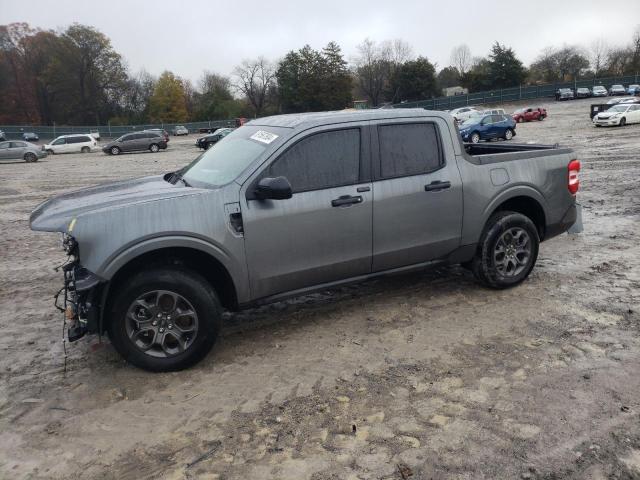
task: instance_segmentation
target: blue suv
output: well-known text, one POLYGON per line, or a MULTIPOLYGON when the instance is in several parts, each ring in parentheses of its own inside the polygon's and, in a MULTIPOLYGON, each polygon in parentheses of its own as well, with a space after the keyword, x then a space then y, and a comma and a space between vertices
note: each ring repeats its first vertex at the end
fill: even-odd
POLYGON ((473 143, 477 143, 481 140, 488 140, 501 138, 507 140, 512 139, 516 134, 516 122, 510 116, 504 115, 493 115, 474 116, 462 123, 459 128, 463 141, 473 143))

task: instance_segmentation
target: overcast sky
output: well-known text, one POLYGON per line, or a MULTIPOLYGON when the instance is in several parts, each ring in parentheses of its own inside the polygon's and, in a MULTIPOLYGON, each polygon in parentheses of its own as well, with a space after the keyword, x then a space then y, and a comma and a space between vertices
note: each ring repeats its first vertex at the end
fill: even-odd
POLYGON ((191 0, 158 0, 145 2, 133 0, 84 1, 60 0, 50 1, 0 0, 0 24, 22 21, 46 29, 62 29, 75 22, 94 26, 110 37, 116 50, 122 54, 133 72, 143 68, 155 75, 166 69, 195 82, 205 69, 228 75, 242 59, 263 55, 271 59, 281 58, 288 50, 301 48, 306 42, 318 50, 331 40, 337 41, 348 59, 354 56, 357 44, 367 37, 378 41, 402 37, 412 46, 414 54, 426 56, 440 68, 448 65, 452 46, 467 43, 476 57, 486 55, 495 40, 513 47, 520 59, 528 65, 546 45, 579 44, 587 46, 599 37, 614 45, 629 43, 635 26, 640 22, 640 0, 550 0, 516 1, 512 0, 396 1, 359 0, 281 1, 227 0, 223 2, 191 0))

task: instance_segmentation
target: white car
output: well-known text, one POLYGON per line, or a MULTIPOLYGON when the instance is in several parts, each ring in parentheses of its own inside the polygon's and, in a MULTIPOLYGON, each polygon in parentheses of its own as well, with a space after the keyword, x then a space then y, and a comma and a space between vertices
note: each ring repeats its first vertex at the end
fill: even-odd
POLYGON ((592 96, 595 97, 604 97, 608 96, 608 92, 606 88, 602 86, 594 86, 592 90, 592 96))
POLYGON ((592 119, 595 126, 622 126, 633 123, 640 123, 640 104, 618 104, 603 112, 599 113, 592 119))
POLYGON ((175 136, 188 135, 189 133, 188 129, 185 127, 181 125, 177 125, 179 126, 175 126, 171 133, 175 136))
POLYGON ((460 107, 447 112, 454 117, 457 122, 463 122, 467 120, 473 116, 477 115, 481 113, 476 108, 472 107, 460 107))
POLYGON ((84 153, 88 153, 94 150, 98 149, 98 142, 91 134, 73 134, 71 135, 63 135, 58 137, 50 143, 44 145, 44 150, 51 154, 80 152, 84 153))

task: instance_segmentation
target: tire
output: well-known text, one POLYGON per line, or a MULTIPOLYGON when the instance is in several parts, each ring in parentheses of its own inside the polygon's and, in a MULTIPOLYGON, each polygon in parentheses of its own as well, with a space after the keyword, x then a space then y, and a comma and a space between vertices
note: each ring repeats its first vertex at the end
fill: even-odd
POLYGON ((545 117, 544 115, 540 115, 538 118, 538 121, 543 121, 545 117))
POLYGON ((51 149, 47 149, 46 151, 48 155, 54 155, 55 153, 55 151, 51 149))
POLYGON ((519 117, 518 119, 518 123, 522 123, 524 122, 524 118, 523 117, 519 117))
POLYGON ((506 140, 511 140, 513 137, 513 131, 509 128, 505 130, 505 133, 503 138, 506 140))
POLYGON ((626 118, 624 117, 620 120, 619 125, 620 127, 624 127, 626 124, 626 118))
POLYGON ((28 163, 32 163, 37 162, 38 158, 37 157, 34 153, 30 152, 27 152, 24 156, 24 160, 28 163))
POLYGON ((90 152, 90 148, 86 146, 85 146, 81 148, 81 153, 88 153, 90 152))
POLYGON ((182 370, 200 361, 211 349, 221 328, 221 305, 215 293, 207 281, 197 273, 181 267, 157 267, 140 272, 121 284, 109 303, 107 331, 114 347, 126 361, 145 370, 159 372, 182 370), (176 311, 180 312, 191 311, 194 315, 175 315, 176 311), (177 318, 182 318, 183 326, 179 328, 177 318), (135 318, 141 318, 142 328, 135 318), (156 343, 159 337, 161 345, 156 343))
POLYGON ((207 150, 214 144, 210 143, 206 143, 204 149, 205 150, 207 150))
POLYGON ((478 281, 488 287, 496 289, 503 289, 512 287, 521 283, 528 277, 534 266, 537 259, 540 242, 537 229, 532 220, 524 215, 516 212, 504 211, 495 214, 489 219, 481 236, 476 254, 471 263, 472 272, 478 281))
POLYGON ((149 150, 153 153, 157 153, 159 151, 159 147, 158 145, 154 143, 149 146, 149 150))
POLYGON ((480 142, 481 139, 479 133, 475 132, 471 135, 470 139, 472 144, 473 143, 476 144, 480 142))
POLYGON ((121 152, 120 148, 116 146, 110 148, 110 154, 113 155, 119 155, 121 152))

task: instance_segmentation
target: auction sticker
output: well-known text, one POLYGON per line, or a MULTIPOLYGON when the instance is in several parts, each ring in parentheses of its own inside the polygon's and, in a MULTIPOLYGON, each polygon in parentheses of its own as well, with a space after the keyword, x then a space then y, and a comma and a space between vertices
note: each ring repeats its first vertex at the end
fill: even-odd
POLYGON ((259 130, 250 137, 252 139, 258 141, 262 143, 269 144, 273 142, 279 136, 270 132, 259 130))

